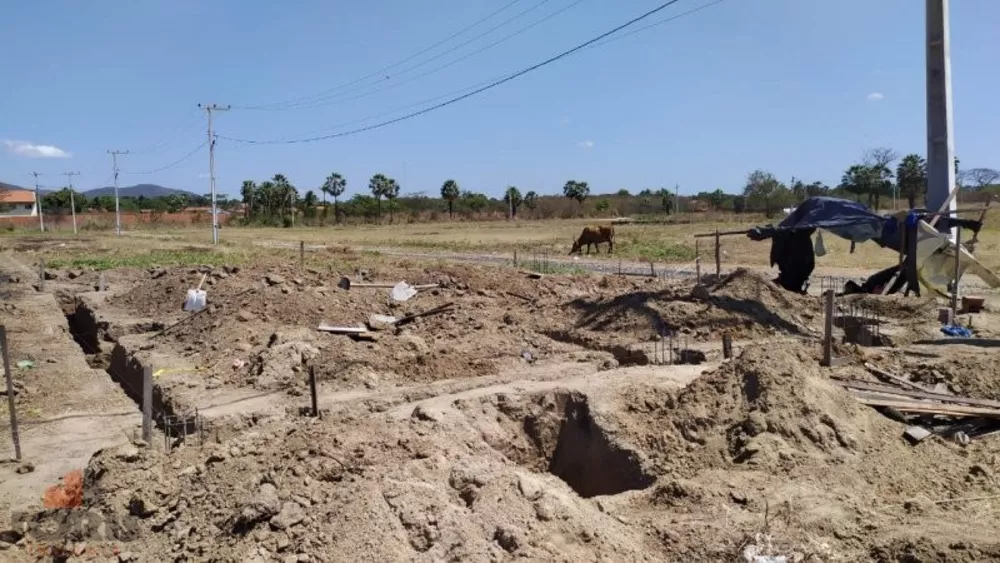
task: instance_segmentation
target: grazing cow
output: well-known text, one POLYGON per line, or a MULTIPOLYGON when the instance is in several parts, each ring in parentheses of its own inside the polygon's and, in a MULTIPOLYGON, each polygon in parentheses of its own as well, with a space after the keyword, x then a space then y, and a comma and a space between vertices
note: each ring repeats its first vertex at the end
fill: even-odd
POLYGON ((583 245, 587 245, 587 254, 590 254, 591 245, 595 246, 597 253, 599 253, 599 243, 608 243, 608 254, 612 253, 614 242, 614 226, 608 226, 589 226, 584 228, 580 236, 574 240, 570 254, 581 253, 581 249, 583 245))

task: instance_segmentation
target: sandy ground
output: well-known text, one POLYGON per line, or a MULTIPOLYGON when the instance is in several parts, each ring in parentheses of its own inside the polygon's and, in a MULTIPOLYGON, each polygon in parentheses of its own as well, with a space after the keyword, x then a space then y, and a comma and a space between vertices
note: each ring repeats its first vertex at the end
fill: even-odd
MULTIPOLYGON (((696 288, 688 278, 549 274, 538 280, 496 265, 318 249, 302 266, 281 257, 259 257, 249 264, 110 270, 107 291, 94 291, 98 273, 61 268, 39 293, 26 280, 0 287, 8 292, 3 313, 16 354, 39 360, 36 370, 19 374, 19 409, 51 422, 24 431, 26 457, 36 472, 17 475, 7 464, 0 493, 11 509, 25 509, 69 469, 85 469, 83 507, 30 514, 0 529, 4 558, 30 560, 50 548, 80 559, 151 561, 531 560, 546 561, 876 561, 980 561, 1000 558, 996 496, 1000 445, 990 433, 964 445, 942 434, 912 446, 901 437, 906 426, 859 402, 837 382, 844 379, 874 380, 861 365, 867 361, 925 384, 977 398, 1000 399, 995 294, 974 321, 976 340, 944 340, 937 329, 937 302, 903 297, 841 299, 837 306, 877 311, 885 346, 838 343, 839 368, 819 367, 822 314, 818 297, 791 295, 770 284, 770 275, 738 269, 696 288), (132 385, 143 364, 165 369, 155 378, 158 414, 200 415, 207 431, 167 447, 160 427, 152 443, 134 445, 125 440, 138 422, 132 385), (400 317, 444 305, 451 309, 400 327, 379 327, 360 338, 317 332, 318 324, 363 325, 373 313, 400 317), (358 280, 439 284, 401 304, 388 299, 387 289, 338 288, 341 275, 358 280), (194 318, 179 309, 185 293, 205 275, 210 309, 194 318), (317 378, 320 418, 308 417, 310 372, 317 378), (722 334, 734 338, 735 358, 721 358, 722 334), (84 528, 73 518, 82 513, 106 526, 84 528)), ((31 280, 24 253, 3 256, 2 274, 31 280)))

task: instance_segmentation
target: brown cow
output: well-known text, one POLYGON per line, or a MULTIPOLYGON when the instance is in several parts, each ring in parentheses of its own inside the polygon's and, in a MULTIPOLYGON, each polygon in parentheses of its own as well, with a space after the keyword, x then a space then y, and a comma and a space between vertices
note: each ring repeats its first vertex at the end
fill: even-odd
POLYGON ((612 253, 614 242, 614 226, 608 226, 589 226, 584 228, 580 236, 574 240, 570 254, 581 253, 581 249, 583 245, 587 245, 587 254, 590 254, 591 245, 595 246, 597 253, 599 253, 599 243, 608 243, 608 254, 612 253))

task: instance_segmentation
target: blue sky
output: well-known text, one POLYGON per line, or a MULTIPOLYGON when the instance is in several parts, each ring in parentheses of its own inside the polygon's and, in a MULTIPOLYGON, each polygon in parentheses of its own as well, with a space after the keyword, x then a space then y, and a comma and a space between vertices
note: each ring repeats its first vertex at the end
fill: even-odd
MULTIPOLYGON (((436 195, 444 179, 455 178, 462 187, 496 196, 509 184, 541 193, 558 193, 567 179, 586 180, 595 193, 679 185, 683 194, 716 189, 738 192, 748 171, 762 167, 788 182, 792 177, 836 183, 844 169, 867 148, 888 145, 901 153, 925 151, 924 2, 917 0, 727 0, 696 13, 567 58, 497 88, 432 113, 374 131, 313 143, 250 146, 220 139, 217 152, 218 190, 234 194, 244 179, 263 180, 280 171, 302 190, 318 187, 333 170, 348 178, 348 194, 367 189, 368 178, 379 172, 398 178, 404 193, 423 191, 436 195)), ((4 3, 0 11, 0 33, 8 47, 0 62, 0 181, 30 186, 30 171, 43 172, 43 185, 61 185, 63 171, 79 171, 78 190, 108 185, 111 163, 107 149, 132 150, 120 166, 127 173, 155 170, 173 163, 206 141, 205 118, 198 102, 232 104, 235 108, 218 116, 216 132, 227 137, 263 140, 304 137, 348 129, 406 113, 396 110, 466 88, 537 63, 660 4, 645 0, 520 0, 487 21, 439 47, 387 71, 380 70, 418 52, 506 5, 511 0, 255 1, 52 0, 4 3), (266 111, 241 108, 308 97, 340 87, 305 109, 266 111), (533 27, 489 49, 423 77, 416 77, 539 22, 533 27), (448 55, 441 52, 471 40, 448 55), (476 36, 511 20, 480 39, 476 36)), ((963 0, 950 2, 956 149, 964 167, 1000 167, 1000 113, 997 109, 1000 1, 963 0)), ((147 182, 207 193, 207 152, 204 147, 188 159, 154 174, 123 174, 121 185, 147 182)), ((699 7, 710 0, 682 0, 648 22, 699 7)))

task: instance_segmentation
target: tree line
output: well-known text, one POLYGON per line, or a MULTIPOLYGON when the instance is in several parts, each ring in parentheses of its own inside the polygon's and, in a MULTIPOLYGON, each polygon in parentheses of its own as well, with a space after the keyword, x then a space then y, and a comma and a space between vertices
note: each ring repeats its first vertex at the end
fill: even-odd
MULTIPOLYGON (((898 153, 888 148, 876 148, 864 152, 861 159, 847 167, 838 186, 830 187, 820 182, 808 184, 794 179, 790 186, 784 184, 769 172, 757 169, 748 175, 742 194, 743 201, 735 203, 735 211, 741 211, 740 205, 764 212, 769 216, 782 207, 792 205, 812 196, 830 196, 852 198, 859 202, 866 196, 868 206, 874 209, 880 209, 883 198, 905 198, 909 208, 914 208, 925 198, 927 191, 927 169, 926 160, 918 154, 907 154, 900 159, 898 153)), ((1000 171, 989 168, 959 169, 960 160, 955 160, 956 183, 966 192, 982 192, 1000 180, 1000 171)))

